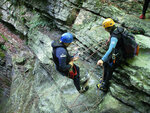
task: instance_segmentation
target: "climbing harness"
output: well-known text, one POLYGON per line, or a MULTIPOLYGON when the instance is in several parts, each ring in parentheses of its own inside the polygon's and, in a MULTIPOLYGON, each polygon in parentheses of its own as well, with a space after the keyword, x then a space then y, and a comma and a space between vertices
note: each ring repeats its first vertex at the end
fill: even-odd
MULTIPOLYGON (((80 105, 84 105, 87 108, 88 111, 88 108, 82 103, 77 105, 74 105, 78 98, 79 98, 80 94, 77 97, 73 103, 69 108, 75 107, 80 105)), ((100 47, 94 52, 88 58, 83 61, 85 61, 92 57, 95 53, 98 52, 99 49, 105 47, 107 44, 104 45, 100 47)), ((88 50, 91 49, 92 47, 90 47, 81 53, 87 52, 88 50)), ((97 103, 93 107, 96 105, 98 105, 100 101, 101 102, 102 100, 99 101, 97 98, 97 103), (97 103, 98 103, 98 104, 97 103)), ((94 70, 91 71, 92 74, 94 72, 94 70)), ((91 74, 90 78, 88 80, 89 81, 92 76, 91 74)), ((97 67, 97 65, 94 68, 95 69, 97 67)), ((98 44, 102 43, 102 42, 100 42, 98 44)), ((82 64, 83 64, 83 63, 82 64)))
MULTIPOLYGON (((72 78, 73 79, 77 75, 77 70, 76 70, 75 66, 73 66, 73 69, 69 71, 69 78, 72 78)), ((75 106, 84 105, 88 111, 89 111, 88 109, 87 106, 85 106, 85 104, 84 103, 80 103, 78 105, 74 105, 75 103, 78 100, 79 96, 81 95, 80 92, 79 95, 76 97, 75 101, 73 102, 73 104, 71 104, 71 106, 68 106, 69 108, 75 107, 75 106)), ((95 53, 98 52, 100 48, 102 48, 107 45, 106 44, 105 45, 102 45, 102 44, 104 41, 101 41, 98 44, 101 44, 102 46, 98 48, 98 47, 96 51, 92 53, 93 54, 88 57, 88 59, 91 58, 95 53)), ((90 47, 84 51, 82 52, 82 55, 84 52, 87 52, 89 49, 93 48, 93 46, 92 47, 90 47)), ((79 52, 74 55, 76 57, 76 56, 79 56, 80 53, 79 52)), ((88 80, 89 81, 90 78, 93 76, 91 75, 88 80)), ((97 67, 97 65, 94 67, 94 69, 97 67)), ((92 74, 94 70, 91 71, 92 74)), ((87 59, 83 60, 86 61, 87 59)), ((99 103, 99 100, 98 100, 99 103)), ((97 44, 96 44, 97 45, 97 44)), ((82 64, 83 64, 83 63, 82 64)))
POLYGON ((113 64, 117 63, 116 62, 116 58, 117 54, 113 53, 112 56, 113 64))
MULTIPOLYGON (((74 105, 78 99, 81 94, 79 92, 79 94, 76 98, 71 106, 67 106, 64 102, 65 106, 69 107, 67 108, 70 109, 70 108, 82 105, 86 107, 84 108, 88 109, 86 110, 90 112, 90 111, 86 105, 85 106, 84 102, 80 103, 76 105, 74 105)), ((97 100, 93 107, 92 108, 96 107, 103 99, 104 97, 104 95, 100 101, 97 97, 97 100)), ((71 76, 69 77, 73 78, 76 74, 76 68, 72 67, 74 68, 74 72, 70 71, 71 76), (73 76, 72 77, 72 75, 73 75, 73 76)), ((99 49, 104 47, 105 45, 106 47, 106 44, 98 48, 98 50, 97 50, 91 55, 90 56, 89 58, 88 56, 88 59, 93 56, 99 49)), ((82 53, 87 52, 90 48, 91 50, 91 47, 89 48, 82 52, 82 53)), ((57 84, 53 78, 52 75, 51 77, 54 81, 55 84, 57 85, 57 84)), ((91 77, 92 77, 92 74, 90 77, 88 80, 88 82, 91 77)), ((95 69, 97 66, 97 65, 93 68, 95 69)), ((93 73, 94 70, 92 70, 91 73, 93 73)), ((62 93, 63 91, 59 88, 62 93)), ((80 53, 77 53, 78 56, 80 53)), ((45 66, 42 65, 42 67, 45 67, 45 66)), ((103 42, 99 42, 99 44, 101 43, 103 42)), ((48 70, 47 72, 50 74, 48 70)), ((87 59, 83 60, 86 61, 87 59)), ((47 57, 49 58, 48 55, 47 57)), ((45 69, 46 69, 47 68, 45 68, 45 69)))
POLYGON ((77 70, 75 66, 73 65, 72 69, 69 71, 68 76, 69 78, 74 79, 74 78, 77 74, 77 70))

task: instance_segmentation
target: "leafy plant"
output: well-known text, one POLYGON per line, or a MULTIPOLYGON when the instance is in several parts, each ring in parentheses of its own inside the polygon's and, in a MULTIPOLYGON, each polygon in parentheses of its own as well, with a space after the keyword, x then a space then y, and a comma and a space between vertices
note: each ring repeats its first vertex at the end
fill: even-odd
POLYGON ((28 24, 30 25, 30 30, 31 30, 38 27, 45 27, 46 26, 50 28, 54 28, 55 27, 52 21, 52 20, 49 19, 45 17, 40 15, 41 14, 36 14, 28 24))
POLYGON ((5 53, 0 49, 0 58, 4 58, 5 57, 5 53))
POLYGON ((0 35, 5 41, 9 41, 8 40, 4 35, 0 33, 0 35))
POLYGON ((6 46, 5 45, 1 45, 1 47, 0 48, 5 51, 7 50, 6 46))

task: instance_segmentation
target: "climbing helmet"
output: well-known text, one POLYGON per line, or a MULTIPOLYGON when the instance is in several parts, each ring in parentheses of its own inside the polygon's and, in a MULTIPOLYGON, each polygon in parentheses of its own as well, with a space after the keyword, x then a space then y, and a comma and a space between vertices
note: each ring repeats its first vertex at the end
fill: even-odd
POLYGON ((61 42, 65 43, 69 43, 73 42, 73 35, 72 34, 67 32, 67 33, 62 34, 62 35, 60 39, 61 42))
POLYGON ((104 20, 102 24, 103 27, 106 28, 114 26, 115 22, 110 18, 108 18, 104 20))

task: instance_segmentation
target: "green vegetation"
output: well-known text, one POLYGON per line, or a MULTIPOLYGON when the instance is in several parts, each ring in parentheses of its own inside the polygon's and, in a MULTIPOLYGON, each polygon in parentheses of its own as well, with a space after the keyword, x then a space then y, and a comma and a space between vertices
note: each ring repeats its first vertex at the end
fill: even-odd
POLYGON ((15 5, 19 5, 20 3, 24 3, 24 0, 8 0, 6 1, 10 1, 15 5))
MULTIPOLYGON (((2 49, 2 50, 7 50, 6 47, 4 44, 0 44, 0 49, 2 49)), ((5 41, 8 41, 8 39, 4 35, 0 33, 0 35, 5 41)), ((1 52, 0 54, 2 54, 1 52)), ((1 56, 1 55, 0 56, 1 56)), ((3 55, 2 56, 3 56, 3 55)))
POLYGON ((7 50, 6 46, 5 45, 1 45, 0 48, 5 51, 7 50))
POLYGON ((41 14, 35 14, 32 19, 28 24, 30 25, 30 30, 33 30, 34 28, 41 27, 46 27, 50 28, 50 29, 55 27, 52 21, 52 20, 49 19, 45 17, 40 15, 41 14))
POLYGON ((4 35, 0 33, 0 35, 5 41, 9 41, 8 40, 4 35))
POLYGON ((4 58, 5 56, 5 54, 1 48, 0 50, 0 58, 4 58))
POLYGON ((2 13, 0 13, 0 20, 2 17, 2 13))

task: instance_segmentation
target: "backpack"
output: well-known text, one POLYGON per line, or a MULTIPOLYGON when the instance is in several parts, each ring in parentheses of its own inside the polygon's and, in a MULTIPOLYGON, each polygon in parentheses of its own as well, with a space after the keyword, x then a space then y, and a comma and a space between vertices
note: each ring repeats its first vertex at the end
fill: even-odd
POLYGON ((123 29, 125 28, 118 28, 119 32, 121 33, 121 37, 123 42, 123 47, 125 58, 131 58, 135 56, 136 54, 138 57, 139 49, 139 45, 136 43, 135 38, 133 35, 126 30, 123 29))

